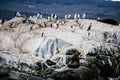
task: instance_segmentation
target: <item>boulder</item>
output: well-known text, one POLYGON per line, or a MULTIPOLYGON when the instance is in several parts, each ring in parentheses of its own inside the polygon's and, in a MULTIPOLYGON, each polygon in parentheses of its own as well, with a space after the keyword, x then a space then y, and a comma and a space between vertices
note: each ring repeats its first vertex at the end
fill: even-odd
POLYGON ((46 77, 51 78, 57 80, 93 80, 96 78, 92 75, 97 75, 95 74, 91 74, 92 72, 92 70, 86 67, 81 67, 77 69, 67 69, 63 71, 58 72, 54 72, 50 75, 46 77))
POLYGON ((99 19, 98 21, 105 23, 111 24, 114 25, 119 25, 119 22, 113 19, 99 19))
POLYGON ((56 38, 46 37, 43 42, 37 49, 36 51, 36 55, 37 55, 43 58, 49 58, 56 54, 57 53, 62 49, 70 45, 70 44, 62 40, 56 38))

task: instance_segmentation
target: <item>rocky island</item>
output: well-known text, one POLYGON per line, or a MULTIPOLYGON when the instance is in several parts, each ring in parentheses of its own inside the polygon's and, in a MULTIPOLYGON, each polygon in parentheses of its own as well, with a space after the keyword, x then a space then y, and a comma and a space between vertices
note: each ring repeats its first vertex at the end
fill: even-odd
POLYGON ((111 19, 102 20, 101 21, 99 17, 98 20, 86 19, 86 15, 84 14, 82 15, 75 13, 75 15, 69 15, 71 14, 65 15, 65 19, 59 19, 59 15, 58 17, 57 14, 52 14, 46 18, 43 17, 42 14, 38 14, 34 16, 23 16, 18 12, 17 12, 14 18, 11 19, 6 21, 4 20, 0 20, 0 80, 119 80, 120 78, 120 27, 119 22, 116 21, 111 19))

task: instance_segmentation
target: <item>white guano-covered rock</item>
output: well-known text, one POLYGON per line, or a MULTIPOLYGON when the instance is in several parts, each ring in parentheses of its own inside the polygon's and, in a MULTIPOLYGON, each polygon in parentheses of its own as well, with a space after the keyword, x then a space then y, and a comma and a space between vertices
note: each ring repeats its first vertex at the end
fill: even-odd
POLYGON ((0 50, 4 51, 13 49, 14 47, 14 42, 12 38, 8 36, 5 32, 0 31, 0 50))
POLYGON ((35 52, 39 47, 43 41, 44 38, 41 38, 38 36, 27 40, 23 45, 22 48, 22 52, 25 53, 31 53, 31 54, 35 52))

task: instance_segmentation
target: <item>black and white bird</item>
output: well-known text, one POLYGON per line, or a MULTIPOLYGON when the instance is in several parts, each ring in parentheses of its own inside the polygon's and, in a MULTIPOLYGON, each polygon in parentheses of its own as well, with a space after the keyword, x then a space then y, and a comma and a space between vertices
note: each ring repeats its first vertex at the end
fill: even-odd
POLYGON ((82 19, 85 19, 86 18, 86 14, 84 13, 83 12, 82 19))
POLYGON ((70 13, 68 16, 68 19, 72 18, 71 17, 70 13))
POLYGON ((15 15, 17 17, 21 17, 21 14, 17 11, 15 15))
POLYGON ((92 26, 92 24, 91 22, 87 30, 88 31, 90 31, 92 26))
POLYGON ((16 24, 13 22, 12 22, 9 27, 12 28, 14 28, 16 24))
POLYGON ((74 19, 77 19, 77 13, 74 14, 74 19))

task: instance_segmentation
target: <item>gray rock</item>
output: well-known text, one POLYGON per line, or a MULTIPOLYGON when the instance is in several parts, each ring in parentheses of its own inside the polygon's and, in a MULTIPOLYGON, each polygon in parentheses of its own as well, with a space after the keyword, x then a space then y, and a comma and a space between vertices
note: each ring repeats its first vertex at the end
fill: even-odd
POLYGON ((108 43, 118 43, 117 35, 114 33, 109 32, 105 32, 104 35, 104 41, 108 43))
POLYGON ((56 63, 50 60, 46 60, 46 64, 50 66, 55 65, 56 65, 56 63))
POLYGON ((48 78, 45 80, 54 80, 56 79, 48 78))
MULTIPOLYGON (((48 76, 48 78, 51 78, 56 80, 93 80, 94 79, 94 77, 96 77, 96 76, 93 76, 94 74, 91 74, 92 73, 92 70, 86 67, 81 67, 76 69, 68 69, 63 71, 60 71, 60 72, 55 72, 54 73, 48 76)), ((96 75, 96 74, 95 75, 96 75)))
POLYGON ((42 78, 43 77, 32 76, 27 79, 28 80, 46 80, 42 78))
POLYGON ((6 65, 7 63, 6 59, 0 56, 0 66, 6 65))
POLYGON ((56 53, 64 47, 66 47, 70 45, 70 44, 62 40, 55 38, 48 37, 48 39, 47 37, 41 45, 36 52, 37 55, 38 53, 39 57, 45 58, 49 58, 56 54, 56 53))

